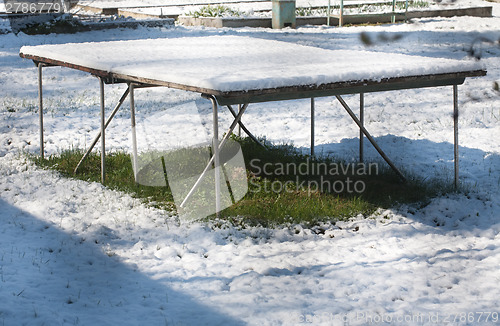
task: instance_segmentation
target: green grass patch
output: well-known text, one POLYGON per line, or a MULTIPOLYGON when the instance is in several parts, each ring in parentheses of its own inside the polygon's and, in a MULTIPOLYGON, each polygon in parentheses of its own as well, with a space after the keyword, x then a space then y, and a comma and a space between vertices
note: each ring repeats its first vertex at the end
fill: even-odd
MULTIPOLYGON (((168 187, 151 187, 140 185, 135 182, 131 159, 129 154, 122 152, 114 152, 106 154, 106 186, 111 189, 123 191, 132 195, 133 197, 141 199, 152 206, 169 210, 175 210, 172 194, 168 187)), ((83 155, 84 151, 77 149, 70 149, 62 152, 56 155, 51 155, 43 160, 40 156, 32 157, 33 162, 39 166, 56 170, 66 177, 92 182, 101 182, 101 159, 100 154, 92 153, 83 161, 76 174, 72 173, 83 155)))
POLYGON ((247 138, 238 139, 242 147, 249 176, 249 192, 241 201, 221 212, 222 217, 241 216, 250 224, 257 222, 263 225, 276 225, 291 222, 312 226, 322 222, 344 220, 360 214, 367 216, 379 208, 388 208, 403 204, 417 203, 423 206, 433 197, 452 191, 451 183, 444 183, 437 180, 428 180, 411 176, 408 172, 404 172, 408 180, 404 182, 383 162, 358 163, 339 160, 330 157, 314 158, 303 154, 296 148, 290 145, 269 145, 267 150, 247 138))
MULTIPOLYGON (((243 199, 234 205, 220 212, 220 218, 241 225, 260 225, 269 227, 291 223, 299 223, 310 227, 328 221, 332 222, 349 219, 360 214, 367 216, 379 208, 388 208, 404 203, 425 203, 431 198, 451 190, 451 184, 410 177, 406 183, 401 182, 398 176, 383 163, 368 163, 364 164, 340 161, 329 157, 323 158, 314 158, 303 154, 296 148, 290 145, 268 145, 266 150, 249 139, 233 137, 240 143, 245 160, 247 170, 249 190, 243 199)), ((113 152, 106 155, 106 187, 126 192, 153 206, 175 211, 171 190, 167 187, 150 187, 137 184, 134 179, 130 155, 122 152, 113 152)), ((77 174, 72 173, 84 152, 80 150, 69 150, 43 159, 36 157, 32 158, 38 166, 58 170, 63 176, 89 181, 100 182, 100 154, 92 154, 83 162, 77 174)))

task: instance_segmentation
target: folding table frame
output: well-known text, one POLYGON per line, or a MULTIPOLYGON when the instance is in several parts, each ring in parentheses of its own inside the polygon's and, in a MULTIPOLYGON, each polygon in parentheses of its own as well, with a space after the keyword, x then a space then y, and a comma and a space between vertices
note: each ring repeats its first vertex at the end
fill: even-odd
POLYGON ((466 77, 484 76, 486 71, 482 70, 414 76, 385 78, 381 80, 363 80, 347 81, 317 85, 307 85, 243 91, 229 91, 225 92, 197 87, 113 73, 72 64, 47 58, 21 54, 21 56, 33 60, 38 68, 39 104, 40 136, 40 156, 44 156, 42 67, 51 66, 63 66, 88 72, 99 78, 100 92, 100 131, 75 169, 75 173, 82 162, 99 140, 101 140, 101 180, 105 183, 106 170, 105 159, 105 129, 128 96, 130 98, 131 120, 133 151, 133 165, 137 167, 137 150, 135 130, 135 109, 134 90, 138 88, 162 86, 200 93, 202 97, 211 101, 213 112, 213 154, 205 169, 181 205, 185 205, 194 191, 209 169, 214 164, 215 170, 216 212, 220 211, 220 193, 219 152, 236 126, 238 125, 251 137, 255 139, 242 122, 241 118, 249 104, 263 102, 311 98, 311 155, 314 155, 314 135, 315 97, 335 96, 360 130, 359 143, 359 157, 363 161, 363 140, 365 136, 382 157, 399 176, 404 181, 404 176, 379 146, 364 126, 364 93, 429 87, 452 86, 453 92, 454 150, 454 184, 456 189, 459 183, 458 108, 458 86, 464 83, 466 77), (128 83, 127 88, 107 120, 105 116, 105 84, 115 84, 118 83, 128 83), (219 136, 218 111, 220 106, 226 106, 235 118, 224 138, 219 143, 219 136), (359 119, 341 96, 347 94, 360 94, 360 114, 359 119), (238 105, 240 110, 237 114, 231 105, 238 105))

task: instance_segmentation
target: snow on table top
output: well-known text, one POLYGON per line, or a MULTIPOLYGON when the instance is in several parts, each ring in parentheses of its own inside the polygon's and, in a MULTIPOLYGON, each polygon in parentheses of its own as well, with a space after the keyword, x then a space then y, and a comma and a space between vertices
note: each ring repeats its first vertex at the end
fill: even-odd
POLYGON ((204 89, 224 92, 268 89, 364 80, 380 80, 386 78, 414 76, 461 72, 478 70, 482 67, 476 62, 377 52, 349 50, 329 50, 279 41, 237 36, 211 36, 207 37, 189 37, 89 43, 72 43, 56 45, 24 46, 20 51, 23 56, 36 56, 117 74, 204 89))

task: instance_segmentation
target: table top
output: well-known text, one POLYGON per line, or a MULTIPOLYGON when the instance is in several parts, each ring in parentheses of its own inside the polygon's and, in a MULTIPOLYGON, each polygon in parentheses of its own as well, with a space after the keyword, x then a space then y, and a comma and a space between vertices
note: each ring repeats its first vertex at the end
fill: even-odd
POLYGON ((20 57, 52 65, 64 66, 88 72, 111 81, 135 82, 150 85, 164 86, 213 95, 223 104, 229 104, 309 97, 409 88, 461 84, 466 77, 481 76, 487 74, 479 63, 472 60, 455 60, 444 58, 353 50, 330 50, 288 42, 241 36, 223 35, 219 36, 185 37, 45 45, 21 47, 20 57))

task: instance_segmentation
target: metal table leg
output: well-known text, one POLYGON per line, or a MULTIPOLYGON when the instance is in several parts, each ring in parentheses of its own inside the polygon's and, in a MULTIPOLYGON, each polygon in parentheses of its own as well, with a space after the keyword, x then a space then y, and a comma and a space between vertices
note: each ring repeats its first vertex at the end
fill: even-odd
MULTIPOLYGON (((186 204, 189 200, 193 194, 198 188, 212 164, 214 163, 217 169, 218 165, 216 159, 216 157, 218 161, 218 155, 228 139, 240 121, 241 117, 245 111, 249 104, 244 104, 239 112, 236 116, 233 122, 223 138, 219 143, 217 139, 218 146, 213 148, 213 154, 210 159, 205 168, 197 180, 180 205, 181 208, 185 207, 186 204)), ((213 95, 207 95, 203 94, 202 96, 212 101, 214 112, 214 138, 217 133, 218 135, 218 124, 216 123, 218 119, 217 114, 217 107, 218 109, 217 101, 213 95)), ((219 208, 216 212, 220 211, 220 175, 216 170, 216 181, 216 191, 219 190, 216 194, 216 209, 219 208), (219 197, 218 203, 219 203, 217 207, 217 197, 219 197), (219 181, 217 181, 218 177, 219 181)), ((214 144, 216 142, 214 139, 214 144)))
POLYGON ((104 86, 104 79, 100 77, 99 79, 100 85, 100 102, 101 112, 100 116, 101 124, 101 174, 101 180, 102 184, 105 184, 105 176, 106 172, 105 165, 105 112, 104 86))
POLYGON ((314 156, 315 152, 314 153, 315 141, 314 137, 315 133, 315 99, 313 98, 311 98, 311 147, 310 145, 311 149, 310 150, 311 156, 314 156))
MULTIPOLYGON (((131 87, 127 87, 127 88, 121 97, 119 101, 113 110, 111 114, 107 120, 104 127, 106 129, 113 118, 127 97, 129 93, 131 87)), ((91 152, 99 140, 101 136, 101 135, 100 131, 95 137, 93 141, 77 165, 74 170, 75 175, 76 174, 79 168, 82 163, 88 156, 91 152)))
MULTIPOLYGON (((364 147, 363 149, 364 141, 364 135, 360 127, 359 142, 359 159, 360 163, 364 163, 364 147)), ((360 119, 359 119, 362 126, 364 126, 364 93, 360 93, 360 119)))
POLYGON ((458 110, 458 89, 457 85, 453 85, 453 108, 454 130, 454 185, 455 189, 458 189, 459 181, 459 154, 458 133, 458 119, 459 115, 458 110))
POLYGON ((43 120, 43 106, 42 75, 42 69, 44 65, 45 64, 39 63, 37 64, 38 70, 38 82, 39 104, 39 116, 40 138, 40 155, 43 160, 44 157, 44 141, 43 120))
POLYGON ((218 135, 218 105, 216 100, 213 96, 210 99, 212 103, 213 113, 213 151, 214 163, 215 183, 216 213, 217 217, 220 210, 221 204, 220 193, 221 189, 220 180, 220 153, 218 135))
POLYGON ((133 163, 134 179, 137 182, 138 165, 137 160, 138 162, 137 145, 136 129, 135 112, 135 103, 134 92, 135 86, 132 82, 130 85, 129 83, 129 91, 130 89, 129 96, 130 101, 131 121, 132 144, 133 159, 133 163))
MULTIPOLYGON (((241 127, 239 124, 238 129, 238 137, 241 137, 241 127)), ((240 104, 238 104, 238 113, 241 111, 242 105, 240 104)))

